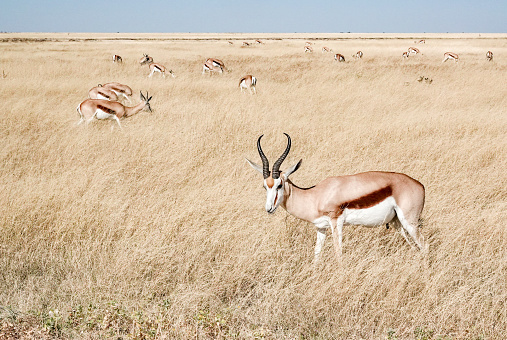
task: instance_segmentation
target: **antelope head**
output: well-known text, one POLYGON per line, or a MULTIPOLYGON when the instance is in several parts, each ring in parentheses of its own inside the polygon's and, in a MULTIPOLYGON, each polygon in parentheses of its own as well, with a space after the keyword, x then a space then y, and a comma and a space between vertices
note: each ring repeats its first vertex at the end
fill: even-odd
POLYGON ((302 160, 301 160, 295 165, 289 168, 284 172, 280 172, 280 166, 290 151, 291 141, 289 134, 284 133, 288 139, 287 147, 283 153, 274 164, 271 173, 269 167, 269 162, 262 150, 260 141, 263 136, 262 134, 258 139, 257 144, 258 151, 262 162, 262 167, 246 159, 250 166, 264 176, 264 183, 263 185, 266 190, 267 196, 265 208, 268 213, 274 213, 278 206, 284 201, 285 189, 285 184, 287 181, 289 176, 300 167, 302 160))

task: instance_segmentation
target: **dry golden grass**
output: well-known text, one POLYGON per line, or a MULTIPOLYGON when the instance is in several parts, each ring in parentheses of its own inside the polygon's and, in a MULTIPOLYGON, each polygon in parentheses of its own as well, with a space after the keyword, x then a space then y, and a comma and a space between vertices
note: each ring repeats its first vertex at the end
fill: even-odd
POLYGON ((0 243, 0 337, 136 338, 397 339, 504 339, 507 332, 507 80, 507 36, 427 36, 420 55, 403 61, 401 55, 418 38, 402 35, 373 36, 366 39, 344 35, 307 35, 131 35, 139 40, 127 40, 127 35, 2 35, 0 63, 1 118, 0 243), (337 260, 328 239, 321 264, 312 266, 315 228, 288 215, 282 208, 270 217, 264 210, 265 195, 261 177, 246 164, 244 157, 257 161, 256 138, 264 133, 263 148, 270 159, 277 157, 285 146, 284 132, 291 134, 293 146, 285 167, 303 159, 303 165, 291 178, 299 186, 310 186, 329 176, 376 170, 403 172, 419 180, 427 187, 422 232, 430 246, 426 256, 413 249, 393 229, 350 227, 344 229, 344 256, 337 260), (98 121, 78 127, 76 108, 92 86, 113 80, 131 85, 137 102, 140 89, 151 93, 153 113, 143 112, 122 121, 123 130, 110 128, 117 123, 98 121), (144 52, 176 73, 176 78, 147 78, 149 67, 137 65, 144 52), (201 75, 202 63, 208 56, 222 59, 232 72, 216 76, 201 75), (240 94, 238 80, 248 73, 258 77, 257 95, 240 94), (461 63, 441 62, 447 50, 460 54, 461 63), (260 37, 266 44, 243 48, 240 42, 260 37), (314 43, 314 54, 303 54, 304 42, 310 38, 314 43), (347 63, 334 62, 333 53, 344 54, 347 63), (112 64, 112 54, 122 55, 123 65, 112 64), (364 60, 351 60, 357 49, 364 51, 364 60), (484 59, 488 49, 496 54, 493 63, 484 59), (421 76, 433 79, 431 84, 416 81, 421 76), (319 52, 324 45, 333 49, 332 54, 319 52), (27 37, 51 41, 21 41, 27 37), (237 37, 233 46, 226 41, 237 37))

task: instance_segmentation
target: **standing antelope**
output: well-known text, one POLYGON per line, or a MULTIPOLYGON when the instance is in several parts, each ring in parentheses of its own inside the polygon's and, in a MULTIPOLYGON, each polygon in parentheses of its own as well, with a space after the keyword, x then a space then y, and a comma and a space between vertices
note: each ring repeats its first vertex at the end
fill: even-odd
POLYGON ((423 39, 420 40, 414 43, 421 44, 425 44, 425 40, 423 39))
POLYGON ((120 56, 115 54, 113 57, 113 62, 118 63, 122 63, 122 57, 120 56))
POLYGON ((206 74, 205 73, 207 70, 211 76, 212 72, 216 72, 223 73, 226 69, 224 64, 223 61, 213 58, 208 58, 205 62, 203 66, 203 69, 202 74, 206 74))
POLYGON ((409 46, 408 51, 409 56, 411 54, 415 54, 413 55, 420 53, 420 50, 414 47, 410 47, 409 46))
POLYGON ((409 58, 409 53, 407 52, 403 52, 402 56, 405 60, 405 58, 409 58))
POLYGON ((322 53, 329 52, 333 51, 329 48, 325 46, 323 47, 322 48, 322 53))
POLYGON ((489 61, 492 61, 493 59, 493 52, 489 51, 488 51, 486 55, 486 59, 489 61))
POLYGON ((260 142, 262 135, 257 139, 257 147, 262 163, 262 167, 247 159, 248 164, 263 175, 267 197, 265 207, 266 211, 270 214, 274 213, 278 206, 282 206, 290 214, 300 219, 313 223, 317 229, 317 239, 315 249, 315 260, 319 260, 327 229, 331 229, 336 253, 339 257, 342 253, 342 230, 344 225, 360 225, 371 227, 392 223, 410 245, 409 236, 419 249, 425 249, 424 240, 418 229, 419 218, 424 205, 425 195, 424 186, 416 180, 404 174, 399 173, 374 171, 345 176, 329 177, 315 186, 306 189, 298 187, 288 177, 300 167, 302 160, 290 167, 284 172, 280 171, 280 166, 290 151, 291 141, 289 134, 285 134, 288 140, 287 148, 274 164, 270 174, 268 160, 262 150, 260 142))
POLYGON ((88 123, 95 118, 101 120, 116 120, 120 128, 122 128, 119 119, 123 117, 129 117, 137 113, 146 108, 151 112, 151 108, 149 102, 152 97, 148 97, 148 92, 146 98, 140 91, 140 98, 141 100, 139 104, 133 107, 126 107, 118 102, 114 102, 102 99, 85 99, 77 108, 80 118, 78 125, 84 122, 88 123))
POLYGON ((251 94, 255 94, 256 92, 256 84, 257 80, 254 76, 250 75, 246 75, 246 76, 240 79, 239 86, 242 93, 243 91, 244 90, 249 89, 249 90, 251 94))
POLYGON ((93 87, 89 92, 89 98, 92 99, 103 99, 111 101, 118 101, 118 97, 116 93, 113 91, 106 88, 97 86, 98 87, 93 87))
POLYGON ((307 53, 311 53, 313 52, 313 48, 310 46, 305 46, 304 48, 304 52, 307 53))
POLYGON ((341 54, 338 53, 334 55, 334 57, 335 61, 344 62, 345 62, 345 57, 341 54))
POLYGON ((245 41, 244 41, 242 45, 242 46, 247 47, 251 45, 251 44, 245 41))
POLYGON ((444 54, 444 58, 442 62, 444 62, 448 60, 454 60, 456 62, 460 61, 459 60, 459 56, 456 54, 451 52, 447 52, 445 53, 444 54))
POLYGON ((115 82, 111 82, 111 83, 102 84, 98 84, 99 87, 113 91, 117 96, 121 96, 128 100, 130 103, 131 101, 130 99, 133 93, 131 88, 129 86, 115 82))
POLYGON ((139 62, 142 66, 143 65, 147 63, 153 63, 153 58, 147 54, 144 54, 142 58, 141 58, 139 62))
POLYGON ((260 40, 255 40, 255 43, 258 44, 263 44, 265 43, 260 40))
POLYGON ((361 51, 357 51, 355 55, 352 55, 353 57, 357 59, 361 59, 363 56, 363 52, 361 51))
MULTIPOLYGON (((163 78, 165 78, 165 73, 167 69, 162 65, 158 63, 149 63, 149 68, 151 72, 150 73, 148 77, 152 77, 152 75, 156 72, 158 72, 162 74, 163 78)), ((174 78, 175 76, 172 70, 168 70, 169 74, 174 78)))

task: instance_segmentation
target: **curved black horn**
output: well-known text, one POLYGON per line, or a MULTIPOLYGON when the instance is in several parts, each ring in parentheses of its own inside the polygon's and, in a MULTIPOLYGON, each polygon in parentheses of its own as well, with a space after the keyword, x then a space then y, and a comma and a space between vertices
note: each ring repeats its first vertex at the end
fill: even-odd
POLYGON ((274 163, 272 173, 273 171, 273 178, 275 179, 279 178, 280 174, 280 170, 279 169, 282 163, 285 159, 289 152, 291 147, 291 140, 290 136, 286 133, 283 133, 287 136, 288 142, 286 149, 277 161, 274 163))
POLYGON ((263 175, 264 179, 268 178, 270 176, 269 163, 268 159, 267 158, 263 152, 261 147, 261 143, 260 142, 263 135, 262 135, 258 138, 257 145, 258 151, 263 164, 263 175))

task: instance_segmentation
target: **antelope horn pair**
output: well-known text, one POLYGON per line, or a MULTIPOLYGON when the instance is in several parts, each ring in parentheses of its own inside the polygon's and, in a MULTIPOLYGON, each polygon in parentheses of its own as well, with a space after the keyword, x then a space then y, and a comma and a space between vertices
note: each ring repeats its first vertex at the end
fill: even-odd
MULTIPOLYGON (((287 156, 290 150, 291 146, 291 138, 287 133, 283 133, 287 136, 288 142, 287 147, 283 153, 273 165, 272 174, 273 179, 278 179, 280 176, 280 172, 279 168, 287 156)), ((263 164, 263 175, 264 179, 270 177, 269 162, 262 150, 260 141, 263 136, 262 134, 258 139, 257 144, 258 151, 263 164)))

